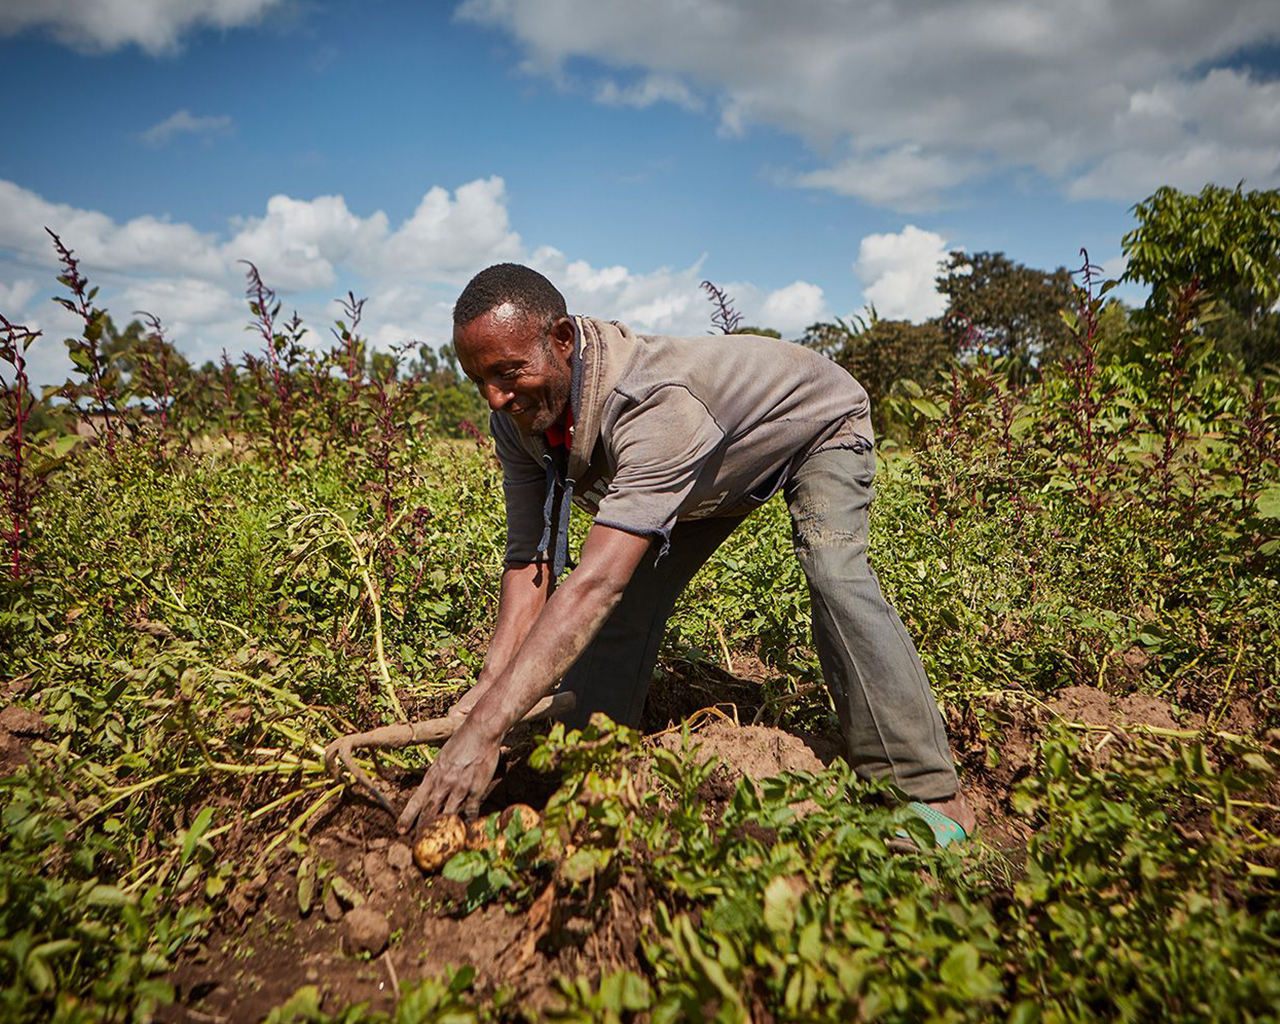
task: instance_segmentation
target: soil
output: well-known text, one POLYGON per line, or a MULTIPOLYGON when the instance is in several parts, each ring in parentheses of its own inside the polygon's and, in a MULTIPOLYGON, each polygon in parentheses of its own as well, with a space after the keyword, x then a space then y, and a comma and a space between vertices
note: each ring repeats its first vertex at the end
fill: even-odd
POLYGON ((42 717, 34 712, 16 705, 9 705, 0 710, 0 778, 10 775, 29 760, 28 749, 33 742, 47 734, 48 728, 42 717))
MULTIPOLYGON (((333 895, 302 913, 298 901, 297 857, 283 856, 258 877, 240 882, 201 948, 187 956, 170 975, 179 999, 161 1015, 165 1021, 255 1021, 306 985, 318 986, 327 1012, 361 1001, 390 1011, 401 987, 465 963, 476 968, 475 991, 487 996, 500 992, 517 1005, 536 1010, 554 998, 556 976, 591 975, 622 967, 639 968, 639 937, 652 917, 642 881, 626 875, 589 914, 549 886, 526 908, 510 913, 501 904, 461 915, 462 885, 419 873, 390 816, 357 793, 350 792, 314 821, 308 838, 313 859, 349 883, 347 900, 333 895)), ((1055 718, 1091 726, 1102 735, 1111 727, 1139 724, 1161 728, 1197 728, 1204 718, 1182 715, 1159 697, 1076 686, 1063 689, 1047 702, 1012 698, 995 701, 948 724, 965 790, 979 820, 978 838, 1005 852, 1015 871, 1032 831, 1011 809, 1011 790, 1033 769, 1037 741, 1047 722, 1055 718)), ((767 669, 741 660, 734 675, 711 666, 670 670, 645 716, 653 745, 679 751, 683 736, 668 723, 692 715, 693 742, 723 762, 705 786, 710 808, 727 800, 741 776, 759 780, 787 771, 819 771, 842 751, 838 735, 802 735, 767 726, 737 724, 753 716, 767 669), (720 701, 713 710, 692 679, 720 701)), ((525 761, 531 739, 508 751, 483 814, 518 802, 543 807, 559 780, 530 770, 525 761)), ((34 723, 0 711, 0 743, 34 723)), ((381 783, 402 804, 418 780, 409 776, 381 783)), ((263 836, 244 835, 235 857, 243 863, 263 836)))

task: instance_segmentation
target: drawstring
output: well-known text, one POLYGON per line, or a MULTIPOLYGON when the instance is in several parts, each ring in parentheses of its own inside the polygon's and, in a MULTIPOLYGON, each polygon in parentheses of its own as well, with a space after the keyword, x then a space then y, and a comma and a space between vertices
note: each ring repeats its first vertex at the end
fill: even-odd
POLYGON ((574 481, 562 479, 557 471, 553 456, 548 451, 543 457, 546 474, 546 496, 544 502, 544 527, 537 553, 541 560, 550 560, 552 582, 564 572, 568 561, 569 528, 574 481), (555 527, 554 552, 552 548, 553 510, 555 527), (558 510, 555 499, 557 489, 561 492, 558 510))
POLYGON ((544 528, 538 547, 537 553, 540 559, 545 559, 551 542, 552 514, 556 486, 558 481, 558 476, 556 472, 552 455, 548 452, 543 455, 546 480, 546 490, 543 513, 544 517, 544 528))

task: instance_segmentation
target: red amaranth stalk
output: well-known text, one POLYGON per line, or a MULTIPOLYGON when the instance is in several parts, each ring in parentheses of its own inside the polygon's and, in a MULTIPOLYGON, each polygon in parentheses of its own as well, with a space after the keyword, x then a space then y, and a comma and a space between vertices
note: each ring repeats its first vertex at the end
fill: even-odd
POLYGON ((700 285, 701 289, 707 292, 709 300, 713 303, 712 324, 724 334, 733 334, 741 324, 742 316, 733 307, 732 300, 728 294, 709 280, 705 280, 700 285))
POLYGON ((145 358, 148 369, 146 373, 148 389, 156 403, 159 415, 161 432, 160 448, 161 454, 165 453, 169 427, 168 413, 173 403, 171 383, 168 366, 167 347, 163 325, 158 317, 146 311, 138 311, 134 314, 139 316, 150 330, 155 352, 154 356, 155 362, 151 362, 152 356, 149 352, 145 358), (159 375, 158 388, 157 382, 152 375, 153 371, 159 375))
POLYGON ((1102 508, 1102 493, 1099 484, 1101 453, 1095 430, 1096 418, 1101 409, 1101 402, 1094 392, 1097 374, 1097 350, 1095 341, 1098 325, 1094 287, 1094 277, 1098 268, 1090 262, 1087 250, 1083 246, 1080 251, 1084 262, 1079 272, 1084 284, 1078 291, 1080 316, 1085 331, 1076 331, 1076 339, 1081 354, 1080 358, 1064 360, 1064 367, 1073 385, 1074 393, 1067 405, 1075 419, 1074 425, 1082 445, 1084 464, 1089 481, 1088 500, 1090 508, 1095 514, 1102 508))
POLYGON ((0 357, 13 367, 13 384, 2 381, 3 393, 13 412, 13 427, 7 440, 11 453, 6 460, 5 495, 9 511, 10 526, 8 536, 11 553, 11 576, 16 580, 22 576, 21 541, 31 503, 30 488, 24 476, 24 436, 25 426, 35 402, 26 372, 25 350, 40 334, 21 325, 15 325, 0 313, 0 331, 4 332, 0 345, 0 357))
POLYGON ((1241 446, 1240 475, 1241 485, 1241 513, 1245 516, 1251 515, 1255 508, 1257 496, 1254 489, 1266 461, 1274 456, 1278 447, 1276 439, 1269 431, 1263 380, 1259 377, 1254 382, 1243 422, 1244 430, 1241 446))
POLYGON ((1196 305, 1203 293, 1198 278, 1193 280, 1176 296, 1171 345, 1168 354, 1160 357, 1159 362, 1167 380, 1167 384, 1161 428, 1162 445, 1156 468, 1159 476, 1162 502, 1168 502, 1173 482, 1173 460, 1187 435, 1178 422, 1179 401, 1186 399, 1181 387, 1186 374, 1184 359, 1189 329, 1196 305))
POLYGON ((226 412, 226 419, 224 423, 224 435, 231 446, 234 455, 234 441, 232 430, 238 418, 238 412, 235 407, 235 397, 234 390, 236 375, 236 370, 225 348, 222 351, 221 379, 226 412))
POLYGON ((346 371, 348 382, 348 393, 347 402, 349 419, 348 432, 351 439, 355 439, 359 433, 359 420, 355 414, 355 410, 361 384, 358 362, 359 350, 359 340, 357 329, 361 319, 365 298, 356 299, 353 292, 348 292, 347 297, 338 301, 349 323, 344 325, 344 331, 333 330, 334 336, 345 346, 346 371))
MULTIPOLYGON (((293 413, 288 376, 280 366, 277 347, 283 336, 276 331, 275 318, 279 312, 280 304, 274 291, 267 286, 253 263, 242 260, 249 268, 246 273, 248 280, 247 296, 254 319, 249 326, 264 338, 267 360, 278 405, 274 409, 261 384, 255 362, 246 354, 246 364, 259 382, 259 394, 267 416, 271 441, 275 449, 282 479, 287 476, 290 463, 297 461, 299 450, 297 439, 293 434, 293 413)), ((286 329, 297 329, 298 323, 296 314, 286 329)))
MULTIPOLYGON (((45 227, 53 242, 64 271, 58 280, 72 292, 73 299, 55 297, 54 301, 81 319, 85 325, 83 348, 88 358, 87 375, 91 384, 93 396, 106 427, 108 455, 114 456, 117 428, 118 411, 115 407, 114 396, 109 396, 104 383, 106 369, 102 364, 99 346, 101 312, 92 305, 97 288, 89 289, 87 278, 80 273, 78 261, 56 233, 45 227)), ((72 405, 78 415, 89 426, 92 422, 73 397, 72 405)))

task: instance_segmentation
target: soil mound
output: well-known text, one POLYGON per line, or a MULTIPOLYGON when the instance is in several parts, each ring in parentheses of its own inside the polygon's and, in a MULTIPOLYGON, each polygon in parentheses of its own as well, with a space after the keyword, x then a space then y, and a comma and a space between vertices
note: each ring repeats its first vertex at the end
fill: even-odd
MULTIPOLYGON (((787 771, 819 772, 834 755, 832 745, 794 735, 775 728, 760 726, 739 726, 727 721, 718 721, 693 735, 692 742, 701 748, 696 758, 700 764, 713 757, 718 758, 734 781, 744 776, 756 781, 775 776, 787 771)), ((654 744, 674 752, 680 751, 683 740, 680 732, 669 732, 655 738, 654 744)))

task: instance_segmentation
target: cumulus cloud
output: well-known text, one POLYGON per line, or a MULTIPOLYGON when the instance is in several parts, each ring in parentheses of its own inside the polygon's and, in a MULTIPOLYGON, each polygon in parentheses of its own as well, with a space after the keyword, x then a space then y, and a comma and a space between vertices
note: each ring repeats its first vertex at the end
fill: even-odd
POLYGON ((709 321, 708 309, 698 288, 702 278, 703 259, 683 269, 662 268, 646 273, 633 272, 624 266, 595 267, 583 260, 571 260, 555 247, 545 246, 536 249, 527 263, 557 284, 573 312, 621 320, 640 332, 681 334, 702 333, 709 321))
MULTIPOLYGON (((524 49, 524 68, 556 76, 573 60, 577 71, 602 65, 715 99, 723 132, 738 133, 760 124, 795 133, 810 143, 825 165, 796 175, 796 182, 904 210, 934 207, 959 183, 1004 169, 1030 169, 1048 176, 1072 196, 1135 200, 1166 180, 1194 189, 1210 180, 1231 184, 1243 177, 1257 188, 1280 185, 1280 85, 1225 66, 1241 48, 1280 39, 1280 6, 1272 0, 1225 0, 1212 4, 1158 0, 1103 0, 1085 5, 1032 3, 1028 0, 931 0, 909 5, 856 0, 815 0, 801 5, 683 0, 464 0, 458 17, 511 34, 524 49)), ((621 92, 606 79, 596 95, 616 103, 621 92)))
POLYGON ((226 29, 258 23, 267 11, 282 4, 285 0, 5 0, 0 6, 0 37, 31 30, 44 31, 65 44, 90 52, 110 51, 133 44, 154 55, 174 51, 188 32, 203 27, 226 29))
MULTIPOLYGON (((705 333, 712 309, 700 289, 706 255, 686 265, 643 270, 616 264, 597 266, 548 245, 529 249, 510 223, 504 180, 490 176, 453 189, 430 187, 411 215, 395 225, 383 210, 365 214, 351 210, 342 196, 271 197, 262 215, 235 217, 223 232, 199 232, 189 225, 147 215, 120 223, 100 212, 55 203, 10 182, 0 180, 0 247, 21 254, 21 266, 55 267, 54 253, 42 226, 49 225, 73 248, 93 283, 103 285, 100 301, 123 323, 138 309, 160 316, 170 338, 195 363, 217 358, 224 347, 235 357, 258 342, 247 334, 242 259, 256 263, 265 281, 280 293, 286 315, 296 308, 310 328, 309 342, 328 344, 327 326, 339 315, 333 293, 349 289, 368 296, 361 331, 383 350, 416 339, 435 345, 450 338, 452 304, 463 282, 486 265, 506 260, 524 262, 543 272, 561 288, 573 312, 622 320, 639 331, 683 335, 705 333)), ((827 314, 822 288, 801 279, 771 292, 745 281, 725 285, 746 321, 794 334, 827 314)), ((27 276, 6 281, 0 261, 0 312, 41 306, 34 327, 47 329, 35 361, 46 384, 66 374, 65 358, 57 341, 77 324, 58 321, 59 311, 27 276)))
POLYGON ((761 306, 758 318, 761 326, 774 328, 785 336, 797 335, 815 323, 828 317, 823 289, 816 285, 802 280, 798 280, 769 294, 761 306))
POLYGON ((943 314, 946 307, 945 297, 938 292, 935 281, 941 263, 948 257, 947 242, 939 234, 908 225, 901 232, 868 235, 861 240, 858 257, 853 269, 864 285, 864 298, 874 306, 880 316, 887 319, 905 319, 917 322, 943 314))
POLYGON ((185 107, 140 133, 141 140, 152 147, 160 147, 168 143, 175 135, 188 134, 211 136, 229 133, 234 125, 230 115, 206 116, 194 116, 185 107))

